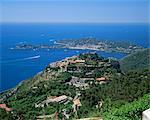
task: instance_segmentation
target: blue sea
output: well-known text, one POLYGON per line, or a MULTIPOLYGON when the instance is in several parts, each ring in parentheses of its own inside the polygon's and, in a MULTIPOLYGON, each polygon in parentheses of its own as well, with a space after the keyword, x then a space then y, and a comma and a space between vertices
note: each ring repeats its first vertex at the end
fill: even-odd
MULTIPOLYGON (((14 45, 21 43, 44 44, 53 44, 55 40, 60 40, 68 38, 94 37, 110 40, 119 41, 128 41, 136 43, 145 47, 149 47, 149 24, 84 24, 78 23, 80 24, 72 23, 64 24, 59 23, 59 24, 54 23, 49 24, 39 23, 34 24, 30 23, 17 23, 11 24, 13 23, 5 24, 0 25, 1 30, 0 51, 0 63, 1 67, 0 82, 0 90, 1 92, 5 90, 9 89, 17 85, 20 81, 25 80, 33 76, 37 73, 41 71, 50 63, 56 61, 61 60, 67 57, 79 54, 79 53, 91 51, 92 50, 85 50, 63 49, 50 49, 28 50, 23 50, 9 49, 16 46, 14 45), (33 58, 38 55, 40 55, 40 58, 33 58)), ((107 57, 115 57, 119 59, 127 55, 123 53, 120 53, 96 51, 100 55, 107 57)))

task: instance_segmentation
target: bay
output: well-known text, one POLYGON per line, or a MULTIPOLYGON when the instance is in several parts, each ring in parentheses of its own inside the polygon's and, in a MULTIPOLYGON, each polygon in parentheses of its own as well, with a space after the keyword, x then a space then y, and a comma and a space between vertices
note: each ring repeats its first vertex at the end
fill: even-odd
MULTIPOLYGON (((37 73, 43 70, 49 63, 61 60, 65 58, 85 52, 88 52, 92 50, 84 50, 64 49, 66 48, 60 49, 50 49, 28 50, 21 50, 9 49, 20 43, 45 44, 52 44, 56 40, 60 40, 68 38, 72 38, 93 37, 100 38, 109 40, 124 41, 128 41, 136 43, 145 47, 149 47, 149 24, 97 24, 67 23, 39 23, 11 23, 7 24, 5 23, 0 25, 1 29, 0 52, 0 60, 1 68, 0 81, 1 79, 0 86, 0 92, 11 88, 17 85, 21 81, 29 78, 33 76, 37 73), (38 58, 34 57, 36 56, 41 56, 38 58)), ((100 55, 105 57, 109 57, 122 58, 128 54, 121 53, 96 51, 100 55)))

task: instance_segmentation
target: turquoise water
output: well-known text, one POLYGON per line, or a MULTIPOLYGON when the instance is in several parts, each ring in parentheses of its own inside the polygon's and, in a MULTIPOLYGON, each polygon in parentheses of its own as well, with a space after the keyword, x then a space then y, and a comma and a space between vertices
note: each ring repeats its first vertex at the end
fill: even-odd
MULTIPOLYGON (((53 44, 54 41, 57 40, 68 38, 94 37, 119 41, 122 40, 131 41, 136 43, 145 47, 149 47, 148 37, 148 25, 144 24, 1 24, 1 36, 0 47, 1 53, 0 57, 1 69, 1 80, 0 91, 3 91, 13 87, 19 83, 20 81, 24 80, 33 76, 38 72, 44 69, 49 63, 63 59, 67 57, 81 53, 91 51, 89 50, 83 50, 63 49, 42 49, 34 51, 32 50, 15 50, 9 49, 19 43, 23 43, 42 44, 53 44), (34 56, 40 56, 39 58, 35 58, 34 56)), ((98 54, 107 57, 111 57, 122 58, 127 54, 119 53, 112 53, 97 51, 98 54)))

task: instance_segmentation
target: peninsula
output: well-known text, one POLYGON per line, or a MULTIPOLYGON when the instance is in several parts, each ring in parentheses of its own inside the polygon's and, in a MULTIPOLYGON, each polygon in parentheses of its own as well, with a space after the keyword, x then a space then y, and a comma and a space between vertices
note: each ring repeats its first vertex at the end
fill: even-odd
POLYGON ((57 48, 61 48, 78 49, 84 49, 97 50, 111 52, 117 52, 128 53, 132 53, 140 50, 144 48, 143 47, 139 45, 125 41, 120 41, 104 40, 96 38, 86 37, 88 38, 71 39, 56 40, 53 45, 45 44, 38 45, 28 44, 22 44, 16 45, 15 49, 42 49, 57 48))

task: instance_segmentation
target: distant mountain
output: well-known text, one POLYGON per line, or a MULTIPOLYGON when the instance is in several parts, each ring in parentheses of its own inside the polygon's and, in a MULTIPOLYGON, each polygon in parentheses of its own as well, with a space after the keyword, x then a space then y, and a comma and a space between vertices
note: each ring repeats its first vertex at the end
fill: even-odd
POLYGON ((121 70, 125 72, 130 71, 128 70, 133 70, 146 68, 150 68, 150 49, 145 49, 140 51, 139 51, 129 55, 121 59, 120 62, 121 70))

